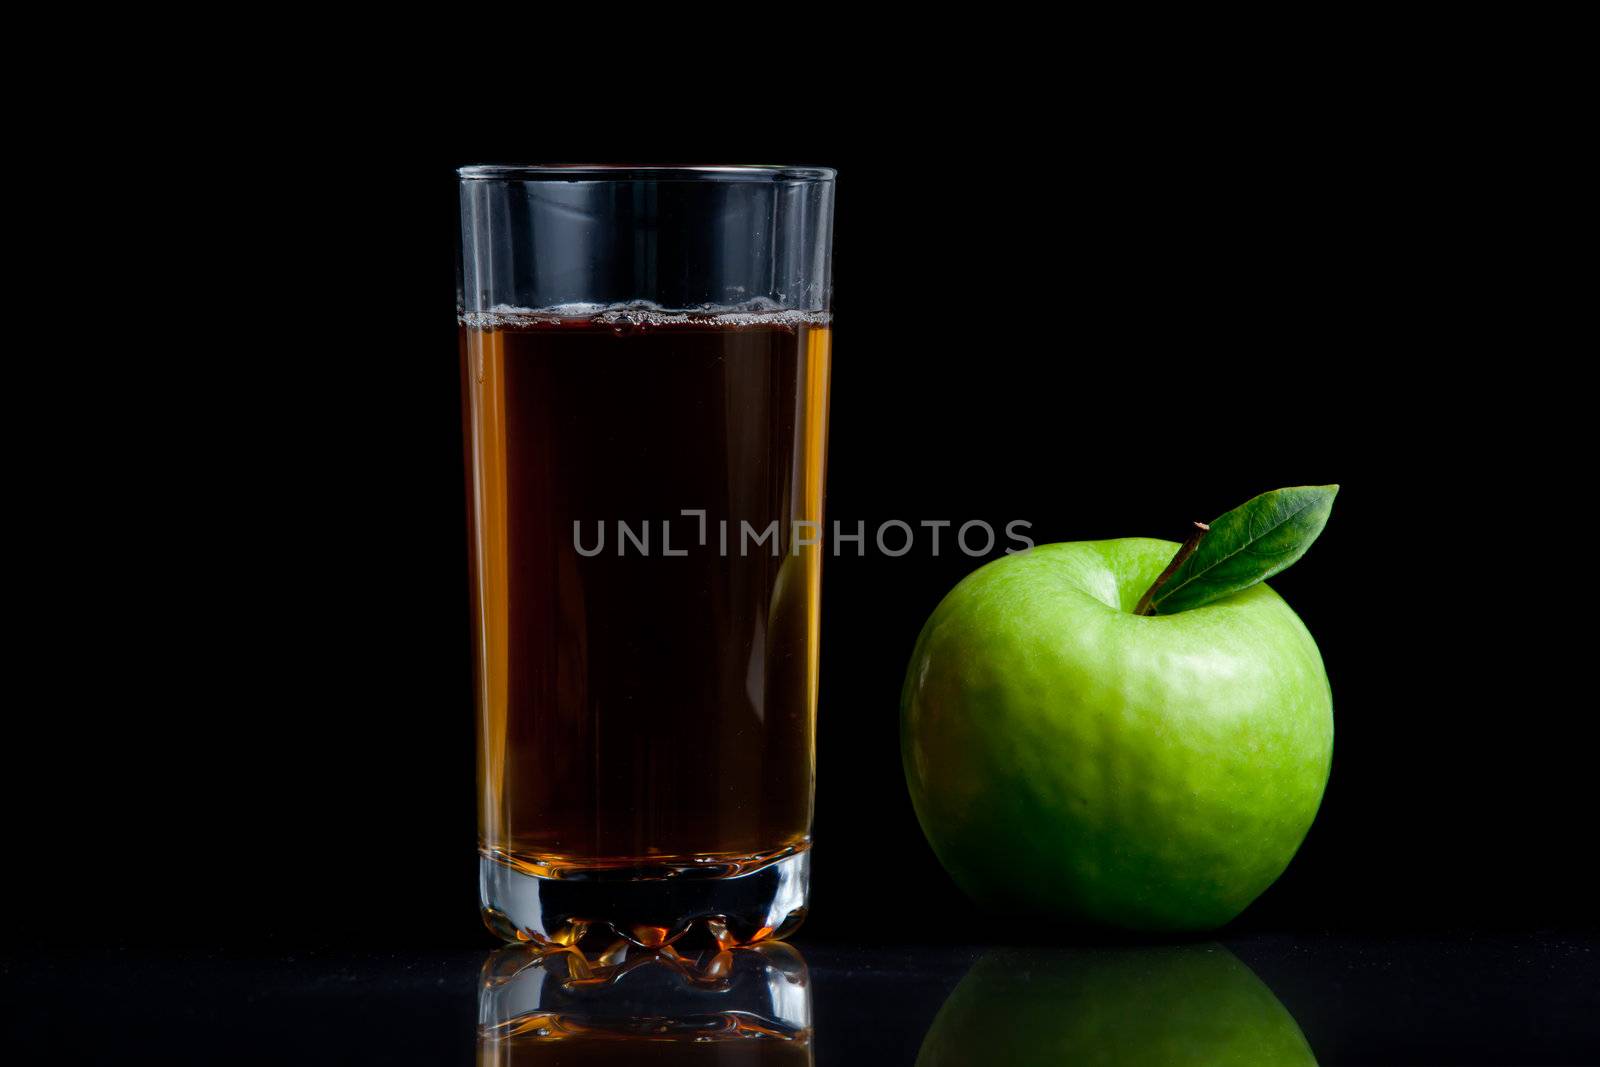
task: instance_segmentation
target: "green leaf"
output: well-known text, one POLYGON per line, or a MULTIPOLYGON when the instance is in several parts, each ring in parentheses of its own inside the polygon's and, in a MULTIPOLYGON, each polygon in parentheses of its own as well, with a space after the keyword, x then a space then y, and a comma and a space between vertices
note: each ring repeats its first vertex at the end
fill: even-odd
POLYGON ((1262 494, 1214 520, 1196 549, 1155 592, 1151 602, 1156 614, 1171 614, 1195 608, 1246 589, 1276 574, 1299 560, 1326 525, 1338 485, 1287 487, 1262 494))

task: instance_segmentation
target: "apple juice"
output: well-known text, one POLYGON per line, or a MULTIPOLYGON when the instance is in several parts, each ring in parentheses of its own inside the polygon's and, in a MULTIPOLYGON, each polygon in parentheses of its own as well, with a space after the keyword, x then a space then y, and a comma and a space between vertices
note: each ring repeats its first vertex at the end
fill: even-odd
POLYGON ((721 865, 734 871, 809 847, 812 809, 821 548, 796 537, 795 519, 820 525, 830 347, 826 317, 799 313, 683 314, 633 308, 584 313, 511 311, 462 317, 460 336, 469 491, 482 853, 529 874, 550 878, 721 865), (751 547, 718 531, 765 528, 776 520, 776 540, 751 547))

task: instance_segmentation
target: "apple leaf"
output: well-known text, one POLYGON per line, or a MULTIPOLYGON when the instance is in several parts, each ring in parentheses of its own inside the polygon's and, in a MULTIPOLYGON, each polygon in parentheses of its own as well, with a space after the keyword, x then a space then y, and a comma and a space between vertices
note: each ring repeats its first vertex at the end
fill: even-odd
POLYGON ((1288 487, 1261 494, 1214 520, 1192 552, 1153 593, 1150 602, 1156 614, 1171 614, 1195 608, 1254 585, 1278 573, 1299 560, 1326 525, 1338 485, 1288 487))

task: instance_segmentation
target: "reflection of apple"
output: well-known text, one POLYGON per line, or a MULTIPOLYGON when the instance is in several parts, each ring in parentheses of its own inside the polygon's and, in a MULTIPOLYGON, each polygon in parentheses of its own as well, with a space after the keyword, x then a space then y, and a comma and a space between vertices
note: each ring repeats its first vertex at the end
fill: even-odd
POLYGON ((1295 1067, 1317 1063, 1293 1017, 1251 970, 1219 944, 1167 948, 991 951, 979 960, 946 1001, 924 1039, 916 1067, 968 1067, 972 1065, 1094 1064, 1145 1067, 1172 1065, 1295 1067))
POLYGON ((1206 929, 1232 919, 1275 880, 1292 858, 1316 814, 1329 772, 1333 731, 1331 695, 1316 644, 1288 605, 1264 584, 1173 615, 1139 616, 1132 609, 1178 548, 1165 540, 1125 539, 1046 545, 992 562, 962 581, 935 610, 916 644, 902 697, 902 755, 914 806, 935 853, 960 886, 975 899, 998 910, 1146 930, 1206 929))

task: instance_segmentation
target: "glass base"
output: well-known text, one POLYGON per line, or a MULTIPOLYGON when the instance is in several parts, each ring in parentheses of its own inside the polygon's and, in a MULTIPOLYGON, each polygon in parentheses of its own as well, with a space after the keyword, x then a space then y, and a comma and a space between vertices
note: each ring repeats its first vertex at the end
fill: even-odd
POLYGON ((698 928, 723 948, 784 937, 795 930, 805 918, 809 892, 810 851, 809 846, 785 852, 767 862, 665 869, 658 865, 647 868, 562 869, 560 878, 535 874, 490 849, 480 851, 480 902, 484 921, 491 931, 507 941, 530 942, 544 946, 573 946, 587 938, 622 939, 648 949, 670 945, 698 928))

